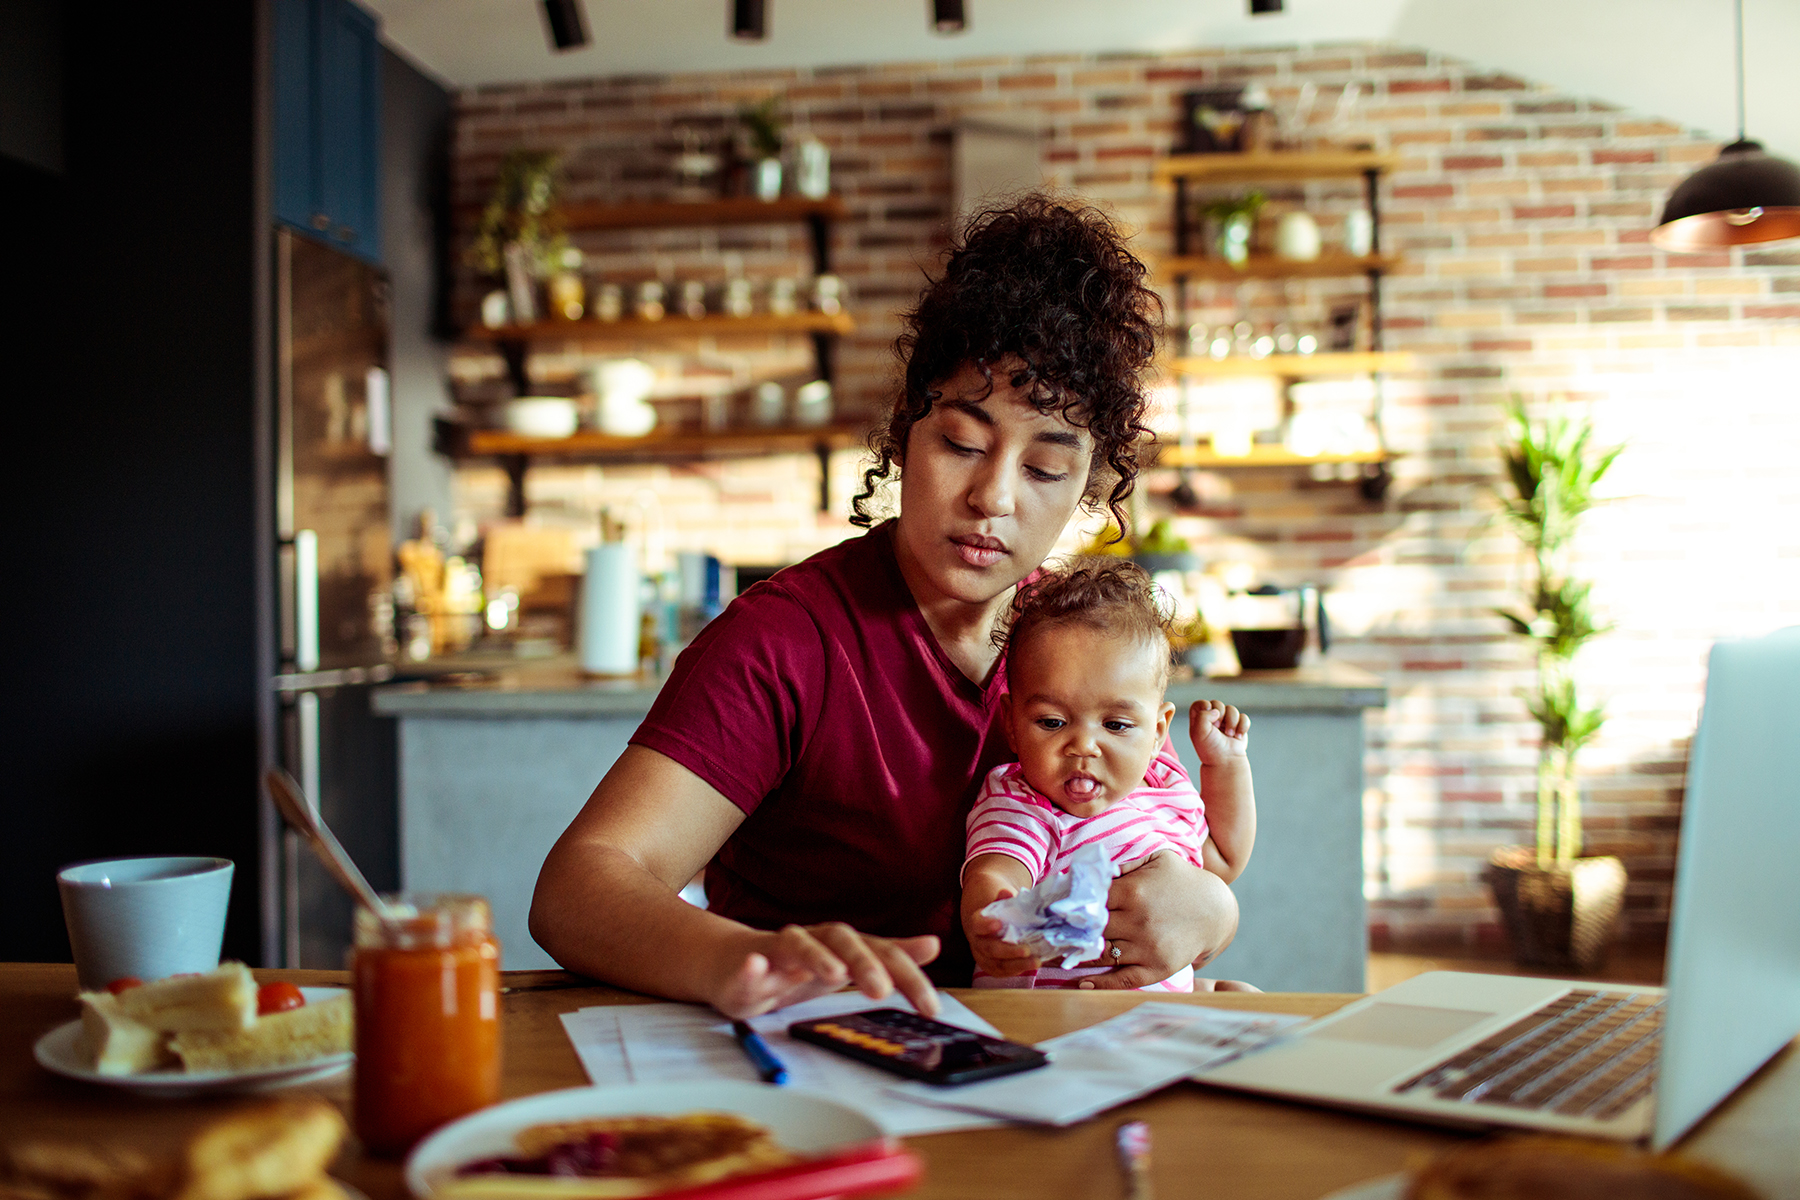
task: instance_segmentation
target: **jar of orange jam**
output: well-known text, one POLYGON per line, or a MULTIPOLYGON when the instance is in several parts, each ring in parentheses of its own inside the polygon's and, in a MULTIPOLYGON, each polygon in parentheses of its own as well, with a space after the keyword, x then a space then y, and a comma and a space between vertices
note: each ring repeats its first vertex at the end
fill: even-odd
POLYGON ((400 919, 384 922, 368 909, 357 910, 351 966, 355 1004, 354 1124, 367 1151, 397 1156, 439 1125, 496 1102, 499 1097, 501 1054, 499 1015, 499 944, 493 934, 488 903, 478 895, 403 895, 389 899, 400 919))

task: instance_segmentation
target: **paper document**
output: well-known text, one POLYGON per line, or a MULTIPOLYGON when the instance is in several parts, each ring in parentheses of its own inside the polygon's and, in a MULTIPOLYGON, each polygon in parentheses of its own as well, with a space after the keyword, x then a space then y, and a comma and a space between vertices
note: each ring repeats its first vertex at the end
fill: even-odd
MULTIPOLYGON (((757 1081, 757 1070, 734 1038, 731 1023, 711 1008, 690 1004, 658 1003, 584 1008, 561 1016, 564 1027, 591 1083, 598 1085, 636 1082, 663 1083, 725 1079, 757 1081)), ((863 1111, 889 1135, 899 1136, 999 1126, 1005 1122, 997 1117, 918 1103, 889 1090, 896 1076, 786 1035, 790 1023, 889 1006, 907 1008, 906 1001, 882 1002, 851 992, 831 994, 754 1018, 749 1023, 789 1071, 789 1086, 817 1092, 863 1111)), ((940 993, 940 1021, 997 1036, 999 1031, 956 999, 940 993)))
POLYGON ((1306 1018, 1279 1014, 1239 1011, 1168 1002, 1147 1002, 1104 1022, 1037 1045, 1052 1057, 1049 1067, 949 1089, 907 1081, 889 1082, 888 1091, 916 1102, 1050 1125, 1069 1125, 1148 1093, 1206 1067, 1275 1041, 1306 1018))

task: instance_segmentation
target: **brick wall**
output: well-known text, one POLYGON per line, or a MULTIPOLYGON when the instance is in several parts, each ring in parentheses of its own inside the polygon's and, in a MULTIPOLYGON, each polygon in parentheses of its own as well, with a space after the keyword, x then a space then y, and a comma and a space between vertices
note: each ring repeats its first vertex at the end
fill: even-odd
MULTIPOLYGON (((1380 404, 1396 479, 1380 504, 1298 472, 1206 474, 1194 480, 1203 500, 1176 522, 1216 560, 1241 562, 1276 582, 1327 581, 1341 640, 1333 654, 1385 677, 1392 703, 1369 718, 1366 862, 1374 943, 1397 946, 1478 945, 1499 936, 1477 872, 1493 845, 1529 838, 1536 737, 1519 697, 1531 662, 1489 610, 1512 600, 1522 561, 1489 516, 1500 399, 1516 391, 1538 404, 1557 392, 1596 421, 1604 440, 1630 446, 1578 549, 1602 612, 1617 628, 1580 660, 1580 681, 1613 717, 1583 761, 1590 850, 1622 854, 1632 874, 1628 934, 1647 944, 1663 937, 1685 761, 1710 641, 1800 621, 1800 250, 1664 255, 1645 240, 1668 188, 1715 153, 1717 143, 1661 121, 1423 52, 1354 44, 1313 50, 984 60, 806 71, 614 79, 475 91, 461 96, 454 168, 458 201, 482 201, 502 153, 517 144, 562 150, 574 198, 655 197, 667 188, 678 122, 718 128, 742 101, 781 91, 795 116, 832 148, 834 181, 851 209, 835 248, 859 327, 839 355, 845 410, 876 412, 891 385, 894 318, 941 247, 951 192, 949 130, 956 118, 1006 110, 1042 121, 1046 179, 1112 208, 1151 257, 1173 251, 1168 196, 1150 180, 1152 163, 1172 141, 1179 92, 1198 85, 1259 79, 1286 113, 1313 84, 1313 134, 1366 140, 1405 156, 1383 192, 1383 245, 1407 256, 1385 289, 1387 348, 1416 351, 1421 371, 1386 383, 1380 404), (1335 125, 1336 97, 1353 81, 1365 96, 1335 125)), ((857 462, 849 453, 833 460, 835 513, 816 513, 817 468, 809 458, 668 468, 538 470, 531 481, 535 520, 587 521, 594 505, 654 494, 670 539, 747 562, 789 559, 846 535, 842 511, 857 462)), ((623 234, 583 242, 603 272, 722 274, 727 253, 741 255, 749 272, 797 270, 805 255, 797 232, 623 234)), ((1193 318, 1318 319, 1355 279, 1197 291, 1188 298, 1193 318)), ((1272 213, 1301 204, 1318 215, 1330 243, 1359 189, 1325 182, 1271 192, 1272 213)), ((1186 420, 1200 432, 1239 396, 1165 391, 1164 429, 1186 420)), ((458 474, 464 515, 485 520, 501 511, 499 472, 471 465, 458 474)), ((1150 516, 1166 510, 1172 472, 1149 477, 1150 516)), ((496 361, 465 354, 456 368, 465 381, 498 371, 496 361)), ((480 285, 464 278, 457 303, 470 313, 480 285)))

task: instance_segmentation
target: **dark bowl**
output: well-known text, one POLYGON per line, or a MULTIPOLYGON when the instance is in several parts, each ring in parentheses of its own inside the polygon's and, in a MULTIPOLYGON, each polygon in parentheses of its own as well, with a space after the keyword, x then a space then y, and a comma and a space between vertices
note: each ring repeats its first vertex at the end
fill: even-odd
POLYGON ((1230 631, 1233 645, 1241 667, 1246 670, 1289 669, 1296 667, 1305 643, 1306 631, 1304 627, 1263 629, 1234 629, 1230 631))

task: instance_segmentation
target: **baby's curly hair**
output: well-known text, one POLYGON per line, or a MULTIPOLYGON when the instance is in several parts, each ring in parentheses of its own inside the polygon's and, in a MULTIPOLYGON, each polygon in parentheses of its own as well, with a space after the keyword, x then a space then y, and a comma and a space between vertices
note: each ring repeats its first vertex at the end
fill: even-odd
POLYGON ((1120 557, 1091 556, 1073 559, 1065 566, 1041 571, 1018 591, 1009 613, 993 637, 1010 673, 1013 656, 1033 635, 1045 629, 1069 625, 1081 625, 1114 636, 1164 647, 1165 651, 1160 657, 1159 686, 1166 685, 1170 663, 1169 647, 1173 617, 1173 605, 1140 566, 1120 557))
POLYGON ((1163 318, 1161 298, 1145 284, 1146 268, 1127 248, 1125 238, 1106 215, 1094 208, 1031 193, 1009 205, 975 214, 953 245, 940 278, 929 282, 916 307, 905 315, 895 350, 905 366, 904 387, 887 420, 869 439, 876 463, 863 473, 863 490, 854 498, 852 522, 866 528, 876 520, 868 505, 896 462, 903 462, 910 430, 941 396, 938 386, 969 362, 976 365, 992 387, 994 366, 1013 356, 1023 363, 1010 379, 1041 413, 1055 412, 1091 433, 1096 444, 1083 501, 1097 504, 1102 494, 1119 529, 1128 528, 1122 505, 1134 488, 1147 399, 1142 375, 1152 363, 1163 318))

